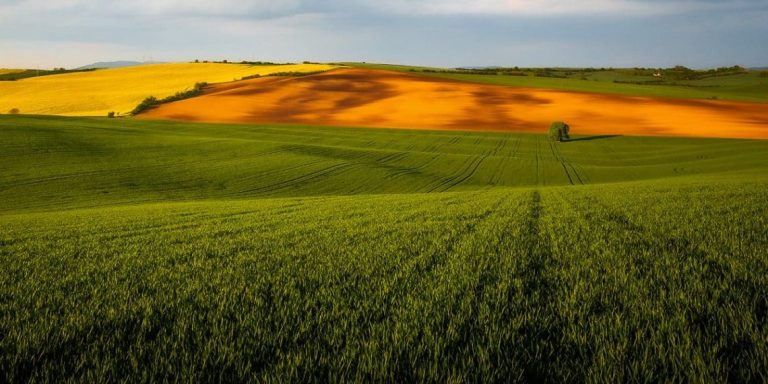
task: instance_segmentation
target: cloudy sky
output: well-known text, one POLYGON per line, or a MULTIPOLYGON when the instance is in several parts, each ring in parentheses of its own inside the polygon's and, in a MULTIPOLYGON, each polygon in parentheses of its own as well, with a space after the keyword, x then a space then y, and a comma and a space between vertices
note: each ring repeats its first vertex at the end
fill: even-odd
POLYGON ((386 62, 449 67, 494 65, 515 66, 669 66, 677 64, 698 67, 733 65, 768 66, 768 0, 310 0, 0 0, 0 67, 74 67, 97 61, 128 60, 150 60, 163 61, 207 59, 290 61, 353 61, 386 62))

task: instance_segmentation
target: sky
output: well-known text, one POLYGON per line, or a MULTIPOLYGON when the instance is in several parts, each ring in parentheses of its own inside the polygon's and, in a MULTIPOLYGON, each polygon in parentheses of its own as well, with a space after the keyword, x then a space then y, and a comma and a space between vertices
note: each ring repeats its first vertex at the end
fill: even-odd
POLYGON ((130 60, 141 61, 240 60, 288 62, 311 61, 363 61, 447 67, 482 66, 660 67, 683 65, 698 68, 738 65, 753 67, 768 65, 768 0, 314 0, 0 0, 0 68, 30 68, 75 67, 99 61, 130 60))

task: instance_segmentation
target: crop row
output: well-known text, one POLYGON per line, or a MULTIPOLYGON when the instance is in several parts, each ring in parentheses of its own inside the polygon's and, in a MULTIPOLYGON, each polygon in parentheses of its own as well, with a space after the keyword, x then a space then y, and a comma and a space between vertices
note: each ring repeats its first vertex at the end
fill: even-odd
POLYGON ((461 191, 503 186, 518 186, 587 184, 723 173, 736 170, 760 175, 768 166, 764 154, 768 149, 766 141, 615 137, 550 144, 543 136, 523 134, 469 133, 299 127, 253 127, 69 118, 0 116, 0 212, 31 210, 49 210, 135 203, 211 199, 461 191))
POLYGON ((766 182, 710 179, 598 186, 503 189, 433 194, 347 196, 159 204, 0 216, 0 369, 8 380, 133 378, 150 381, 173 378, 194 381, 338 381, 344 379, 367 381, 765 381, 768 368, 768 291, 768 211, 766 182))

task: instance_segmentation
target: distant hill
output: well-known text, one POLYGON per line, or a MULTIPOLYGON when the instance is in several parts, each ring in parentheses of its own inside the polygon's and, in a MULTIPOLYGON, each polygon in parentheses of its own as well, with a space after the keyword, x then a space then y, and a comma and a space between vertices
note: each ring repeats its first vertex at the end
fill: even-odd
POLYGON ((106 68, 114 68, 127 67, 148 64, 154 64, 162 62, 150 61, 145 62, 131 61, 111 61, 109 62, 98 62, 76 68, 77 69, 83 69, 106 68))

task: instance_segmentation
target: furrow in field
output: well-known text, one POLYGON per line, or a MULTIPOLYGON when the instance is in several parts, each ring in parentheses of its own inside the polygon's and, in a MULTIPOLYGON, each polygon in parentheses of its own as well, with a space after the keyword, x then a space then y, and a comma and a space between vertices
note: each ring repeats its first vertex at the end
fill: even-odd
POLYGON ((360 163, 342 163, 327 167, 285 180, 255 188, 243 190, 239 193, 256 193, 275 192, 298 185, 314 181, 321 178, 342 173, 354 168, 362 166, 360 163))
MULTIPOLYGON (((441 376, 451 374, 445 370, 452 365, 452 360, 461 355, 473 332, 492 332, 488 323, 480 322, 475 316, 482 316, 480 308, 486 298, 484 291, 496 288, 494 280, 500 278, 494 263, 495 257, 481 251, 495 248, 501 239, 500 232, 506 227, 498 223, 520 219, 510 207, 516 207, 508 196, 497 196, 487 202, 479 216, 465 218, 458 227, 463 228, 465 232, 446 241, 440 248, 440 262, 432 267, 427 274, 419 273, 411 276, 417 279, 417 284, 399 281, 397 285, 410 287, 402 299, 405 306, 393 312, 385 322, 376 326, 372 345, 385 344, 395 346, 389 353, 381 358, 389 364, 395 364, 392 371, 407 375, 397 377, 409 381, 417 381, 426 377, 441 376), (448 336, 433 348, 426 350, 415 346, 430 342, 437 333, 448 336), (423 317, 424 311, 429 311, 433 316, 423 317), (435 359, 444 355, 448 359, 435 359)), ((472 359, 471 364, 480 366, 489 364, 481 359, 472 359)), ((371 355, 376 352, 370 349, 365 355, 371 355)))
POLYGON ((552 154, 555 160, 560 163, 561 166, 570 184, 573 185, 574 183, 570 173, 567 168, 566 165, 559 156, 559 155, 555 150, 552 142, 551 141, 548 143, 552 154))
POLYGON ((459 168, 458 172, 441 180, 438 184, 429 188, 426 192, 442 191, 446 191, 465 181, 472 176, 479 166, 485 160, 486 156, 475 156, 471 160, 467 159, 462 167, 459 168))
POLYGON ((583 185, 584 183, 582 177, 570 161, 563 156, 559 147, 559 143, 554 143, 550 142, 550 145, 553 151, 555 157, 561 164, 566 173, 571 184, 574 184, 571 174, 575 177, 579 184, 583 185), (570 168, 571 172, 568 172, 568 168, 570 168))
POLYGON ((114 174, 125 174, 134 171, 151 171, 159 169, 181 169, 196 165, 208 164, 216 160, 220 166, 225 166, 229 163, 240 163, 247 159, 253 159, 278 154, 287 150, 279 148, 277 149, 272 149, 247 155, 247 158, 229 159, 222 159, 208 158, 203 160, 187 161, 163 162, 162 164, 144 165, 125 167, 117 167, 109 169, 70 173, 47 177, 42 177, 18 179, 9 182, 4 186, 0 184, 0 190, 4 188, 8 189, 26 187, 35 185, 81 178, 97 178, 114 174))

